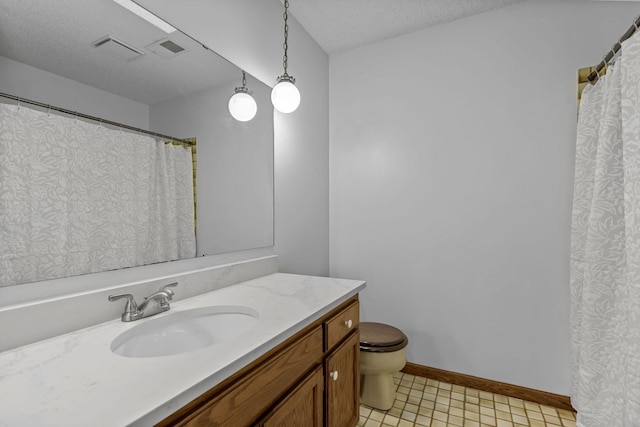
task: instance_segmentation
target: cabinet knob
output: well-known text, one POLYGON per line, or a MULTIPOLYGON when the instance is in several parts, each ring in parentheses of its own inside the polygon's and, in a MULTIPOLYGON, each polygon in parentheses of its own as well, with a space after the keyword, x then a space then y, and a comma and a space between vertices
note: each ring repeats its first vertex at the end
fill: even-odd
POLYGON ((338 371, 333 371, 331 372, 330 372, 329 376, 335 381, 337 381, 338 377, 338 371))
POLYGON ((353 323, 351 319, 350 319, 346 321, 345 322, 345 326, 349 329, 351 329, 353 325, 353 323))

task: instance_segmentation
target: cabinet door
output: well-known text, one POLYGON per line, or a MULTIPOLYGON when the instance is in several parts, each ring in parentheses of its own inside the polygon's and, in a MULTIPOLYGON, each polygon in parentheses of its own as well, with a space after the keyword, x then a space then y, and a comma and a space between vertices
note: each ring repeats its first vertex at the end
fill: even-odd
POLYGON ((273 409, 269 415, 260 425, 263 427, 322 427, 323 423, 323 390, 324 378, 321 366, 319 367, 302 381, 284 400, 273 409))
POLYGON ((359 333, 357 329, 347 341, 346 341, 327 357, 325 369, 326 381, 325 389, 326 403, 325 425, 331 427, 355 427, 359 418, 359 387, 360 383, 359 372, 359 333))

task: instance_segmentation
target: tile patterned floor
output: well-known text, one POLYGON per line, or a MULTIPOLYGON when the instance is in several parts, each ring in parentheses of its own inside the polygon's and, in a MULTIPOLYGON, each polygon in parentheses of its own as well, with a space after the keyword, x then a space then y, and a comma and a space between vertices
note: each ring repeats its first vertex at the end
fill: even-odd
POLYGON ((381 411, 364 405, 360 406, 360 419, 357 427, 384 427, 388 426, 401 427, 519 427, 576 427, 575 413, 514 398, 463 387, 407 374, 397 373, 394 378, 397 388, 397 396, 392 408, 387 411, 381 411))

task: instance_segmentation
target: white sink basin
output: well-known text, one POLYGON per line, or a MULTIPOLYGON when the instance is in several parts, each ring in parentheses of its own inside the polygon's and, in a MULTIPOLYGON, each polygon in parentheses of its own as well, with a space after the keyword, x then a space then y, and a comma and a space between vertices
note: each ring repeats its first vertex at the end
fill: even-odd
POLYGON ((242 306, 209 306, 172 313, 161 317, 142 320, 140 324, 124 332, 114 339, 111 345, 111 350, 116 354, 127 357, 156 357, 173 355, 197 350, 215 344, 220 344, 247 331, 257 324, 259 315, 257 311, 251 308, 242 306))

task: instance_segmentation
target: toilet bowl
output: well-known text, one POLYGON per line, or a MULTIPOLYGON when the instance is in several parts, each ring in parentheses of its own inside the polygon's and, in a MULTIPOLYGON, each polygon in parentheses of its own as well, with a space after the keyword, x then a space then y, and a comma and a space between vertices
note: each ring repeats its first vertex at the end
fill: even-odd
POLYGON ((400 371, 406 365, 406 358, 404 349, 408 343, 408 339, 404 333, 395 327, 380 323, 360 322, 360 398, 361 404, 383 410, 391 409, 396 396, 396 387, 393 381, 393 374, 400 371))

